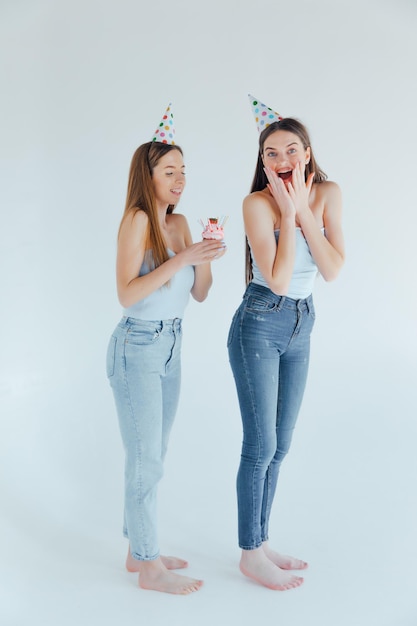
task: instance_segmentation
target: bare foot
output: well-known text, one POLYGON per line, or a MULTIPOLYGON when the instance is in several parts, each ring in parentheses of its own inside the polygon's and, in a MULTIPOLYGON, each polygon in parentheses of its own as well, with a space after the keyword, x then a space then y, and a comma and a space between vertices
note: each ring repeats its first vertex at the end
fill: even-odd
POLYGON ((287 555, 283 555, 275 551, 270 548, 268 542, 264 542, 262 545, 264 552, 270 561, 272 561, 275 565, 284 570, 300 570, 308 568, 308 563, 296 558, 287 555))
MULTIPOLYGON (((168 556, 161 556, 160 558, 162 562, 168 570, 182 569, 188 567, 188 562, 182 559, 176 557, 168 556)), ((140 561, 132 557, 129 548, 126 560, 126 569, 130 572, 139 572, 140 561)))
POLYGON ((286 590, 297 587, 303 583, 303 578, 290 574, 274 564, 266 555, 262 547, 252 550, 242 550, 242 555, 240 563, 240 570, 246 576, 254 580, 262 585, 275 590, 286 590))
POLYGON ((167 593, 182 595, 186 595, 199 590, 203 584, 202 580, 194 579, 174 573, 168 570, 162 562, 159 556, 157 559, 150 561, 141 561, 139 567, 139 586, 144 589, 159 591, 167 593))

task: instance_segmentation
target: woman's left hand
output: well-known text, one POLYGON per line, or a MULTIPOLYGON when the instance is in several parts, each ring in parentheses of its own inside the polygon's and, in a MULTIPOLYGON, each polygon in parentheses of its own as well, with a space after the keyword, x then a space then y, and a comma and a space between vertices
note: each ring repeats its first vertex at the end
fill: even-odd
POLYGON ((309 210, 309 198, 314 178, 314 172, 309 175, 307 181, 305 181, 305 165, 298 162, 292 172, 292 178, 291 183, 288 184, 288 193, 292 200, 294 205, 297 217, 301 216, 304 213, 309 210))

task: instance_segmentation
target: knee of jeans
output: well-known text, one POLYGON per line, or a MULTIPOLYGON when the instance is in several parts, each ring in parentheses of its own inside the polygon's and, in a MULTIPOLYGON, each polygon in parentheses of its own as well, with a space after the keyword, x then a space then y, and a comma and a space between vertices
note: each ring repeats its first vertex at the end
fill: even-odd
POLYGON ((246 443, 243 444, 242 451, 242 457, 253 463, 255 463, 259 466, 263 466, 267 467, 271 462, 274 458, 276 450, 275 442, 268 440, 261 444, 253 445, 246 443))
POLYGON ((290 447, 291 440, 288 440, 277 447, 273 459, 276 462, 281 463, 287 454, 288 454, 290 447))

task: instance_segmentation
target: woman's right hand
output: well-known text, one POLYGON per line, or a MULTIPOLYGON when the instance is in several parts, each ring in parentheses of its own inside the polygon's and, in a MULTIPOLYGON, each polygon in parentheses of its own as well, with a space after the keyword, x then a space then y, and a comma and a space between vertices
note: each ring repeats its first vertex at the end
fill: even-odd
POLYGON ((187 247, 176 255, 180 256, 185 265, 192 265, 194 266, 210 262, 223 256, 226 250, 225 244, 217 240, 203 240, 187 247))
POLYGON ((295 220, 296 212, 296 208, 292 199, 282 179, 278 176, 276 172, 265 165, 264 170, 269 182, 267 187, 278 206, 279 209, 282 216, 287 217, 293 217, 295 220))

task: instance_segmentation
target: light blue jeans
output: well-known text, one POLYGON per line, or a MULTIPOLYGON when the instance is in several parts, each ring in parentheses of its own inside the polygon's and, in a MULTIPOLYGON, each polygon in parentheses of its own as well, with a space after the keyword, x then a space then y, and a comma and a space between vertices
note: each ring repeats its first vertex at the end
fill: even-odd
POLYGON ((235 380, 243 425, 243 439, 240 465, 237 478, 239 546, 243 549, 255 549, 268 539, 269 519, 281 464, 289 449, 293 432, 301 404, 306 382, 309 362, 310 338, 315 316, 312 297, 302 300, 296 300, 276 295, 267 288, 251 283, 244 294, 243 300, 233 318, 228 337, 229 358, 235 380))
POLYGON ((123 534, 129 539, 131 555, 137 560, 154 560, 160 555, 157 533, 157 486, 163 474, 163 463, 167 448, 169 436, 178 405, 181 374, 181 343, 182 337, 181 320, 146 321, 123 317, 111 336, 107 353, 107 374, 113 391, 125 453, 125 497, 123 534))

